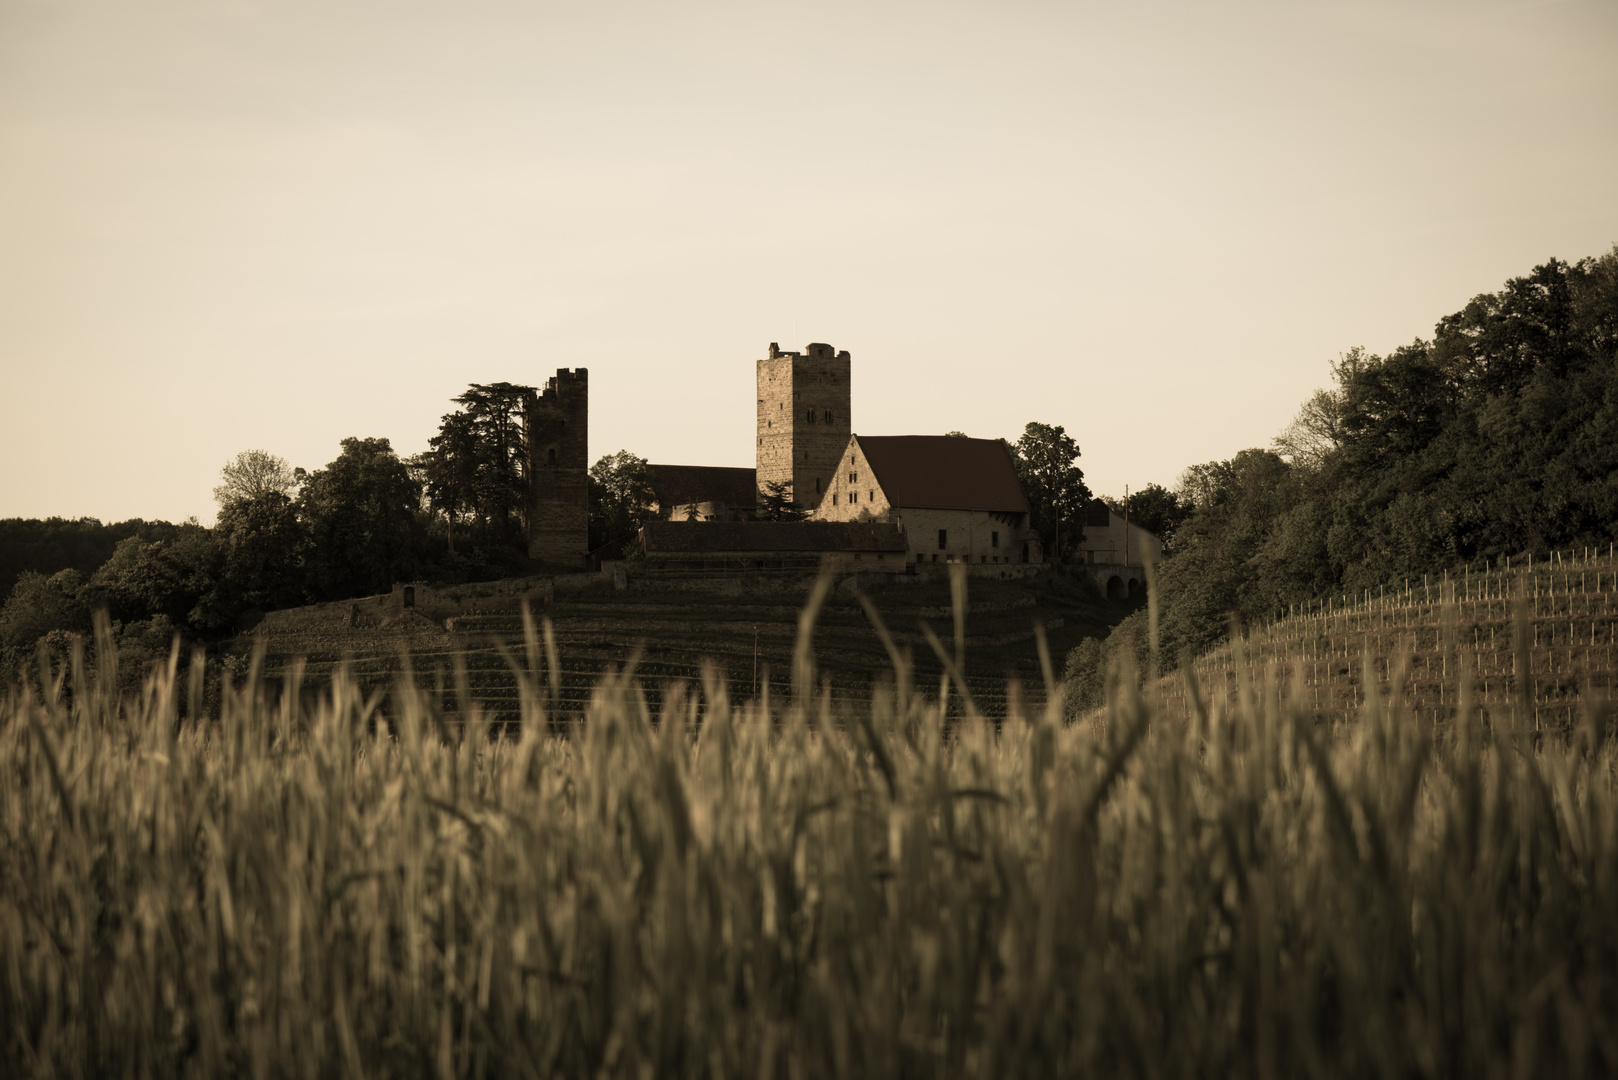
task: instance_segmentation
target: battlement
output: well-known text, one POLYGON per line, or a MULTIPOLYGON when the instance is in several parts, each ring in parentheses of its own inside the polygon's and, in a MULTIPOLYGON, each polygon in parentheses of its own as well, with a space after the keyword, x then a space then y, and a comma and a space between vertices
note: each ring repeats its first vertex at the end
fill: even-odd
POLYGON ((835 351, 832 346, 822 343, 809 343, 805 352, 783 351, 775 341, 769 344, 768 359, 801 359, 806 357, 810 359, 850 361, 851 357, 847 350, 835 351))
POLYGON ((588 369, 583 367, 575 369, 558 368, 556 374, 548 380, 540 397, 554 399, 566 392, 587 391, 588 379, 588 369))

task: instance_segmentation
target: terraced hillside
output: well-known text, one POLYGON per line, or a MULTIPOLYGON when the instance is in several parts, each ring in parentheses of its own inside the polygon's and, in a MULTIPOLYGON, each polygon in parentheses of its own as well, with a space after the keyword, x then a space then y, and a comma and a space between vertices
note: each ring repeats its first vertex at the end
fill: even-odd
MULTIPOLYGON (((1204 700, 1234 702, 1245 682, 1257 694, 1272 686, 1286 694, 1297 693, 1308 708, 1327 719, 1352 717, 1365 699, 1368 679, 1384 700, 1397 688, 1402 706, 1418 717, 1445 724, 1456 715, 1458 672, 1471 677, 1471 702, 1495 724, 1549 731, 1579 722, 1586 705, 1598 706, 1612 695, 1618 658, 1618 564, 1611 549, 1556 552, 1548 559, 1518 558, 1461 566, 1440 575, 1403 582, 1399 588, 1336 598, 1243 633, 1237 640, 1196 660, 1191 667, 1204 700), (1520 683, 1517 674, 1526 669, 1530 680, 1520 683)), ((1164 678, 1156 688, 1165 704, 1186 707, 1186 681, 1177 675, 1164 678)))
MULTIPOLYGON (((534 615, 549 619, 561 675, 559 695, 564 715, 581 709, 602 672, 634 662, 655 708, 662 686, 672 680, 702 681, 705 663, 712 663, 734 699, 789 692, 799 613, 812 578, 793 581, 636 582, 627 590, 558 595, 549 610, 534 615)), ((239 641, 241 649, 262 644, 272 674, 302 658, 306 679, 325 680, 344 659, 367 690, 390 687, 408 662, 419 685, 442 690, 447 707, 458 705, 456 658, 464 658, 466 693, 497 716, 517 715, 518 687, 511 664, 527 665, 521 613, 511 609, 462 614, 437 622, 422 616, 342 630, 264 632, 239 641)), ((967 682, 984 714, 1003 715, 1010 692, 1041 703, 1046 695, 1035 635, 1035 624, 1045 627, 1056 663, 1084 635, 1100 635, 1134 607, 1102 601, 1073 581, 1056 574, 1018 581, 970 580, 966 624, 967 682)), ((835 702, 847 704, 867 698, 873 681, 891 675, 890 659, 853 592, 835 588, 819 615, 812 640, 819 671, 835 702)), ((911 655, 917 681, 940 679, 943 671, 921 629, 923 622, 952 649, 954 629, 948 582, 892 584, 870 593, 897 645, 911 655)))

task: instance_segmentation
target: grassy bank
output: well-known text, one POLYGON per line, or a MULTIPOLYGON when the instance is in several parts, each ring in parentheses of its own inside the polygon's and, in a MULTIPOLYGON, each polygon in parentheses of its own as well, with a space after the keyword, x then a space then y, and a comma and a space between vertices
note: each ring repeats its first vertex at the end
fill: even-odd
POLYGON ((1618 825, 1618 757, 1601 713, 1587 709, 1569 736, 1529 737, 1468 712, 1439 727, 1368 687, 1353 723, 1322 724, 1303 693, 1260 682, 1234 700, 1167 710, 1123 679, 1103 715, 1074 726, 1010 702, 1006 723, 940 722, 939 682, 898 671, 864 707, 846 712, 821 695, 806 645, 795 657, 798 696, 739 702, 720 675, 665 692, 654 716, 631 673, 599 681, 579 725, 554 727, 543 637, 530 634, 519 668, 521 733, 494 739, 471 698, 452 726, 436 697, 405 676, 392 696, 365 694, 341 669, 314 694, 248 676, 207 720, 175 694, 177 657, 136 699, 115 700, 106 673, 66 671, 41 694, 14 690, 0 711, 0 1073, 65 1076, 1005 1076, 1608 1075, 1618 1072, 1618 825))

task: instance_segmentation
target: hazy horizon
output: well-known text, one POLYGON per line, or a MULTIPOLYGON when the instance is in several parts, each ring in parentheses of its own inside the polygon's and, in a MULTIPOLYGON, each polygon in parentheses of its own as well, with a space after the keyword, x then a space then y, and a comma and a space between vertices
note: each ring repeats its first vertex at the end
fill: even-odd
POLYGON ((774 340, 790 350, 818 340, 852 352, 855 433, 1016 436, 1028 420, 1064 425, 1084 449, 1080 464, 1097 494, 1174 481, 1183 467, 1267 444, 1351 346, 1382 353, 1432 332, 1434 320, 1549 258, 1599 256, 1618 242, 1618 6, 1594 2, 1148 5, 782 4, 229 3, 164 0, 140 5, 0 0, 0 455, 0 517, 213 518, 218 468, 241 449, 264 448, 310 470, 330 462, 344 436, 387 436, 402 455, 420 451, 468 382, 543 383, 559 366, 591 369, 590 458, 625 448, 659 463, 753 464, 753 364, 774 340))

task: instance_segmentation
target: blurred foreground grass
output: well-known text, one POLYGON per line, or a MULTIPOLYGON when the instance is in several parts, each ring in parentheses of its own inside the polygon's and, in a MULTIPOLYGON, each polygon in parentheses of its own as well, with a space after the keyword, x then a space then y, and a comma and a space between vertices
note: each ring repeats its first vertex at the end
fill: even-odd
MULTIPOLYGON (((1522 733, 1467 706, 1441 728, 1371 694, 1354 723, 1328 726, 1274 682, 1245 686, 1234 702, 1166 710, 1119 678, 1104 713, 1064 726, 1056 703, 1032 716, 1013 703, 1003 724, 941 718, 940 687, 913 688, 903 667, 857 714, 834 714, 802 648, 795 700, 733 703, 722 679, 666 691, 653 717, 631 673, 604 678, 579 723, 555 724, 544 679, 521 674, 522 726, 496 735, 471 703, 454 721, 407 677, 390 698, 364 697, 340 670, 318 694, 249 676, 205 723, 177 694, 177 656, 133 699, 102 692, 118 680, 75 663, 0 703, 0 1071, 7 1076, 997 1076, 1593 1076, 1618 1074, 1618 757, 1598 708, 1568 734, 1522 733)), ((529 633, 527 672, 547 669, 539 634, 529 633)))

